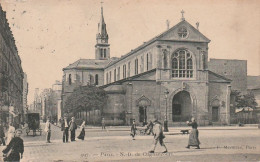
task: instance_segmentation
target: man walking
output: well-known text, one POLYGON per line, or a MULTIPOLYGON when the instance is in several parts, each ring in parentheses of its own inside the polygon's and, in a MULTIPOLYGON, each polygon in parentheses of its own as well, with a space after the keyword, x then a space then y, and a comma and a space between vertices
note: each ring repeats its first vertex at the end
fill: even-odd
POLYGON ((51 131, 51 125, 49 117, 48 116, 45 127, 45 131, 47 132, 46 141, 48 143, 50 143, 51 131))
POLYGON ((73 116, 69 124, 69 128, 71 132, 71 142, 75 141, 75 131, 77 128, 77 126, 75 122, 75 118, 73 116))
POLYGON ((135 122, 135 121, 134 119, 131 127, 131 134, 130 135, 132 136, 132 140, 135 140, 136 130, 137 130, 135 122))
POLYGON ((150 153, 154 153, 156 146, 159 140, 160 145, 164 147, 165 148, 165 152, 164 150, 163 153, 167 153, 167 149, 163 141, 164 137, 165 139, 165 134, 164 136, 161 123, 157 120, 156 121, 155 119, 153 128, 154 138, 154 143, 153 147, 151 151, 148 152, 150 153))
POLYGON ((103 117, 101 122, 102 126, 102 130, 106 129, 105 128, 105 119, 103 117))
POLYGON ((1 121, 0 122, 0 147, 2 143, 4 147, 6 145, 5 142, 4 136, 5 138, 4 128, 1 121))
POLYGON ((68 138, 69 132, 68 134, 69 127, 67 119, 67 117, 64 117, 64 119, 61 126, 61 131, 63 131, 63 143, 68 142, 68 138))

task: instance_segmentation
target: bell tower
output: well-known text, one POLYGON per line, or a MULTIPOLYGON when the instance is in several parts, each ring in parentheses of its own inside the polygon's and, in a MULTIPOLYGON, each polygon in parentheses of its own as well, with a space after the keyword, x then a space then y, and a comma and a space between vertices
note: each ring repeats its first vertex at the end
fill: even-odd
POLYGON ((96 36, 95 54, 95 59, 97 59, 101 60, 105 59, 105 60, 110 58, 110 44, 108 44, 108 41, 109 37, 107 33, 106 26, 104 19, 103 12, 103 8, 102 3, 104 2, 101 2, 101 18, 99 23, 98 24, 98 32, 96 36))

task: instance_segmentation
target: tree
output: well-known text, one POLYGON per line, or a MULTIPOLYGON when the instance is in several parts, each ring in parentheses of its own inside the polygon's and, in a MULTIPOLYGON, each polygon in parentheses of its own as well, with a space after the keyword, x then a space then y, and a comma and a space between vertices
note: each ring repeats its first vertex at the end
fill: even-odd
POLYGON ((236 90, 233 90, 231 94, 235 96, 236 107, 238 108, 249 107, 254 109, 257 105, 257 103, 256 103, 254 94, 250 91, 249 90, 246 94, 242 95, 240 91, 236 90))
POLYGON ((106 91, 101 88, 92 85, 88 85, 86 86, 82 86, 75 88, 73 92, 67 99, 65 103, 65 107, 64 108, 67 113, 73 112, 74 114, 81 111, 85 111, 86 113, 92 110, 92 111, 96 110, 100 110, 102 116, 103 114, 103 109, 105 105, 107 100, 107 96, 106 91))

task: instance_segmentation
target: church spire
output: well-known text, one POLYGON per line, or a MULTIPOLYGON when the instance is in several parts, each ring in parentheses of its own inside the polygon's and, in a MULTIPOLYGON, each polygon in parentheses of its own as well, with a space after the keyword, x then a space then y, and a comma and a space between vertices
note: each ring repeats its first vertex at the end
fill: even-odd
POLYGON ((102 43, 105 42, 107 43, 108 39, 108 33, 107 35, 106 25, 104 19, 103 12, 103 8, 102 3, 104 2, 101 2, 101 15, 100 22, 98 24, 98 28, 97 39, 97 43, 99 43, 99 39, 98 41, 99 38, 102 43))
POLYGON ((105 21, 104 21, 102 1, 101 2, 101 15, 100 22, 98 24, 98 32, 96 36, 96 42, 97 42, 95 46, 96 50, 95 51, 95 58, 98 59, 109 59, 110 57, 110 45, 108 43, 108 35, 107 33, 105 21))

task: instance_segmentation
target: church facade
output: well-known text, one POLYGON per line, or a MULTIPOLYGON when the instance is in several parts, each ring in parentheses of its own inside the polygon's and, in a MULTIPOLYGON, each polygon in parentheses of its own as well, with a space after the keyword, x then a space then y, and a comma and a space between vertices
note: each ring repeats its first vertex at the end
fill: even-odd
POLYGON ((103 88, 108 92, 108 102, 104 109, 105 119, 113 122, 124 120, 124 124, 130 124, 133 119, 140 124, 154 119, 167 120, 170 126, 177 126, 193 117, 195 117, 200 125, 219 124, 230 124, 230 106, 231 80, 208 70, 208 54, 209 56, 208 45, 211 41, 190 24, 182 17, 181 21, 171 28, 141 45, 135 49, 119 58, 110 58, 110 47, 108 43, 109 38, 106 30, 106 26, 103 15, 103 8, 101 8, 101 19, 98 26, 98 33, 96 37, 97 44, 96 45, 95 59, 81 59, 70 65, 64 69, 62 99, 63 104, 75 87, 90 84, 94 84, 103 88))

